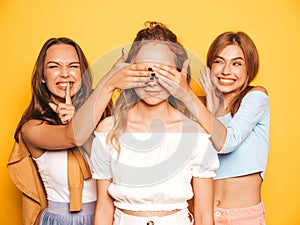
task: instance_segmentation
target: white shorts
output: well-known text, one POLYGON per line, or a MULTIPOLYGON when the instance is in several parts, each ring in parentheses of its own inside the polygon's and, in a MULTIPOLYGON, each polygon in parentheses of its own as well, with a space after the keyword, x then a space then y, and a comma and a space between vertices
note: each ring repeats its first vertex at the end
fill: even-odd
POLYGON ((188 209, 183 209, 173 214, 165 216, 157 216, 145 217, 128 215, 117 208, 116 207, 114 217, 114 221, 113 225, 171 225, 169 224, 176 225, 189 225, 193 224, 193 221, 191 222, 190 218, 189 218, 191 214, 189 213, 188 209))

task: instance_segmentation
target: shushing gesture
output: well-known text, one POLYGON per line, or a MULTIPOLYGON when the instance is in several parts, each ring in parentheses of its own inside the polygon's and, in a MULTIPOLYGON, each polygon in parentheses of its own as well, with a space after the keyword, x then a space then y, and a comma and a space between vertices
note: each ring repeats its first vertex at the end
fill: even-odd
POLYGON ((65 96, 65 103, 60 103, 57 105, 53 103, 49 103, 49 105, 53 111, 57 113, 60 120, 62 124, 67 124, 71 119, 74 115, 75 111, 75 107, 72 104, 72 102, 70 94, 70 83, 68 82, 66 87, 65 96))

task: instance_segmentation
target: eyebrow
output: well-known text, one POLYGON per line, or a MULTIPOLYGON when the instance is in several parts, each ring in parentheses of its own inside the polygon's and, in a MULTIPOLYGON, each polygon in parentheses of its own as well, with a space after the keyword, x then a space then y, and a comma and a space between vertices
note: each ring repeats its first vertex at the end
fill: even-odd
MULTIPOLYGON (((245 61, 244 58, 240 57, 237 57, 229 60, 233 61, 236 60, 241 60, 245 61)), ((223 57, 219 56, 215 57, 217 58, 221 58, 219 59, 225 60, 223 57)))
MULTIPOLYGON (((58 65, 61 63, 54 61, 49 61, 49 63, 48 61, 46 65, 50 64, 51 63, 58 64, 58 65)), ((74 64, 80 64, 80 62, 76 61, 69 63, 69 65, 74 64)))

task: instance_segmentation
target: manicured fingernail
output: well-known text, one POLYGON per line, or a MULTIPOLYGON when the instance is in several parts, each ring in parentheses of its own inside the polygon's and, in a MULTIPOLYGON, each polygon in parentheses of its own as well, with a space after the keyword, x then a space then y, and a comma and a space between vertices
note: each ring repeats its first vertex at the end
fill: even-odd
POLYGON ((154 70, 150 67, 149 66, 148 71, 152 71, 154 70))
POLYGON ((146 85, 148 85, 148 82, 143 83, 146 85))
POLYGON ((152 81, 156 78, 153 76, 151 76, 150 79, 152 81))
POLYGON ((156 74, 155 73, 151 73, 151 76, 155 76, 156 74))

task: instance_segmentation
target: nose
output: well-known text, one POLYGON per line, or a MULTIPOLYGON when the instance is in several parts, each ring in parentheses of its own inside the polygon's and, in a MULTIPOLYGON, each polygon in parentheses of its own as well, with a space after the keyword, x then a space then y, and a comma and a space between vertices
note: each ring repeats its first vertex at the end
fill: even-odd
POLYGON ((69 77, 70 73, 69 75, 69 69, 64 67, 61 69, 60 76, 63 77, 69 77))
POLYGON ((149 83, 148 81, 148 86, 153 87, 157 85, 156 82, 157 81, 150 81, 149 83))
POLYGON ((225 63, 222 69, 222 75, 230 75, 231 73, 231 68, 229 63, 225 63))

